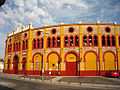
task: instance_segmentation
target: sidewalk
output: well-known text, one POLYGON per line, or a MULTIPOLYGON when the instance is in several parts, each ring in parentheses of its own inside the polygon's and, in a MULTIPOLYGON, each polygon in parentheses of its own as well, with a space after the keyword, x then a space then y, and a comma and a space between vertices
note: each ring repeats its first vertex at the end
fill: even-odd
POLYGON ((120 79, 114 78, 108 78, 99 76, 93 77, 86 77, 80 76, 82 77, 74 76, 44 76, 44 81, 42 81, 42 77, 40 76, 36 76, 30 75, 32 76, 21 75, 7 74, 3 74, 1 75, 0 73, 0 77, 15 79, 25 80, 30 81, 37 82, 35 81, 39 82, 43 82, 53 84, 60 84, 65 85, 80 86, 95 87, 107 87, 112 88, 110 87, 114 88, 112 87, 116 88, 120 88, 120 79))

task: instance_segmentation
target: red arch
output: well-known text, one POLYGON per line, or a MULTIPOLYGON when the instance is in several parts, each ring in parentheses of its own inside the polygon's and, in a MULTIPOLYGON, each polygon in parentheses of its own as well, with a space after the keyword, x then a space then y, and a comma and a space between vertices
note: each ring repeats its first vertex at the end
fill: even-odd
POLYGON ((42 57, 42 63, 43 61, 43 55, 39 52, 38 52, 34 54, 32 58, 32 64, 34 61, 34 57, 36 54, 40 54, 42 57))
POLYGON ((77 52, 75 51, 68 51, 65 55, 64 59, 66 63, 66 58, 67 54, 72 53, 76 55, 77 57, 77 61, 79 61, 79 56, 77 52))
POLYGON ((58 63, 60 60, 60 56, 58 52, 54 51, 50 52, 47 56, 47 63, 49 61, 48 58, 51 53, 53 53, 57 54, 58 58, 58 63))
POLYGON ((19 56, 16 54, 15 54, 13 59, 13 63, 15 63, 15 56, 17 56, 18 58, 18 62, 19 64, 19 56))
POLYGON ((105 51, 103 55, 103 62, 105 62, 105 60, 104 55, 108 52, 114 53, 113 54, 115 57, 115 61, 114 59, 115 63, 117 60, 116 59, 116 55, 113 51, 109 50, 107 51, 105 51))
POLYGON ((91 50, 90 50, 86 52, 85 51, 84 58, 83 62, 86 62, 85 57, 87 53, 91 52, 95 53, 96 57, 97 57, 96 62, 98 62, 98 55, 95 51, 91 50))
MULTIPOLYGON (((24 61, 23 60, 27 58, 25 57, 22 58, 22 64, 24 61)), ((26 62, 26 61, 25 60, 25 62, 26 62)))

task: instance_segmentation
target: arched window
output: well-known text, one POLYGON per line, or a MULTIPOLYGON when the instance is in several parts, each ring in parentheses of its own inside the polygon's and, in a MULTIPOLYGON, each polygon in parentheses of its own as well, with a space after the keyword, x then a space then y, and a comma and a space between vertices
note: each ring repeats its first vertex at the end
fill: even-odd
POLYGON ((37 48, 40 48, 40 39, 37 39, 37 48))
POLYGON ((19 41, 19 51, 20 49, 20 45, 21 45, 19 41))
POLYGON ((83 36, 83 46, 87 46, 87 36, 83 36))
POLYGON ((25 50, 25 41, 23 41, 23 50, 25 50))
POLYGON ((34 38, 33 43, 33 47, 35 50, 36 46, 36 40, 34 38))
POLYGON ((16 43, 16 51, 18 51, 18 43, 16 43))
POLYGON ((52 38, 53 44, 52 44, 54 48, 55 46, 55 37, 52 38))
POLYGON ((73 46, 73 36, 70 36, 70 46, 73 46))
POLYGON ((11 53, 12 45, 12 44, 10 44, 10 51, 11 53))
POLYGON ((102 36, 102 46, 106 46, 105 37, 106 36, 102 36))
POLYGON ((110 40, 110 36, 107 36, 107 46, 110 46, 111 45, 110 40))
POLYGON ((115 46, 116 44, 115 38, 116 37, 112 36, 112 46, 115 46))
POLYGON ((49 36, 47 40, 48 42, 47 43, 49 48, 51 43, 51 38, 49 36))
POLYGON ((57 37, 57 47, 60 47, 60 37, 57 37))
POLYGON ((15 51, 15 42, 13 46, 13 51, 15 51))
POLYGON ((22 61, 22 70, 25 70, 26 68, 26 58, 24 57, 22 61))
POLYGON ((89 36, 89 46, 92 46, 92 36, 89 36))
POLYGON ((75 46, 79 46, 79 37, 77 36, 75 36, 75 46))
POLYGON ((8 45, 8 54, 10 51, 10 45, 8 45))
POLYGON ((64 39, 66 40, 64 40, 65 42, 65 46, 68 46, 68 39, 67 35, 64 39))
POLYGON ((96 36, 94 36, 94 46, 98 46, 98 37, 96 36))
POLYGON ((8 63, 7 67, 8 71, 10 67, 10 60, 8 59, 7 65, 8 63))
POLYGON ((26 49, 28 49, 28 40, 26 40, 26 49))
POLYGON ((42 48, 43 48, 44 39, 42 38, 41 37, 42 48))

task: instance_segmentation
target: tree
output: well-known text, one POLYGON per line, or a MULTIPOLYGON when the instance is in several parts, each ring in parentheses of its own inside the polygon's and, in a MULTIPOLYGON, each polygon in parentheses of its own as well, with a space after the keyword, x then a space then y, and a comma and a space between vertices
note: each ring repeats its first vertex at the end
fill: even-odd
POLYGON ((6 0, 0 0, 0 8, 3 4, 4 6, 4 4, 6 0))
POLYGON ((3 60, 1 57, 0 62, 4 62, 4 58, 3 60))

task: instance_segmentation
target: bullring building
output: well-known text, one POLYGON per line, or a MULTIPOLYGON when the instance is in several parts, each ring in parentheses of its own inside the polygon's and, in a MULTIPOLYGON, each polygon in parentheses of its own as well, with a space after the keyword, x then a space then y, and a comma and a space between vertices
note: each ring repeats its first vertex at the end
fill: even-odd
POLYGON ((18 27, 17 30, 13 30, 13 32, 9 32, 7 37, 6 44, 4 63, 4 73, 11 74, 40 75, 44 74, 46 76, 100 76, 104 75, 106 71, 111 70, 119 70, 120 72, 120 25, 115 22, 113 24, 111 23, 100 23, 100 21, 96 22, 98 23, 84 23, 68 24, 64 24, 49 26, 45 26, 37 28, 32 28, 32 23, 31 25, 30 23, 28 27, 18 27))

